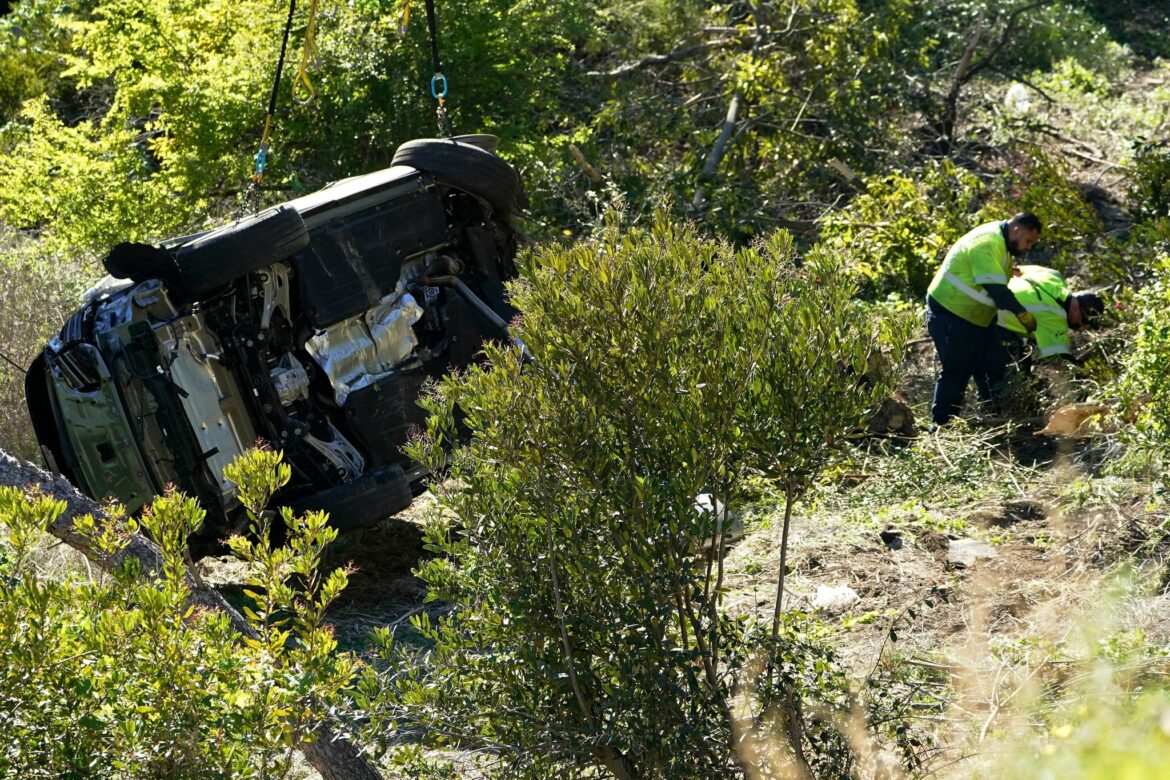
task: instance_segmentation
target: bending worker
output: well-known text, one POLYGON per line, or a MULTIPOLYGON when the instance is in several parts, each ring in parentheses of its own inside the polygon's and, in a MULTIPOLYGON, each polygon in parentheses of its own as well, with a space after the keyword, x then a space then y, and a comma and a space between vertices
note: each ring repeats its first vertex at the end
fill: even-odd
POLYGON ((992 401, 996 390, 987 368, 988 351, 1001 348, 996 327, 998 309, 1002 309, 1015 317, 1026 333, 1037 329, 1037 318, 1017 300, 1008 287, 1013 258, 1025 254, 1038 240, 1042 227, 1038 217, 1024 211, 1006 221, 986 223, 971 230, 952 246, 928 288, 927 297, 927 327, 942 366, 934 390, 931 412, 935 424, 946 424, 961 410, 967 385, 974 377, 981 399, 992 401))
MULTIPOLYGON (((1016 268, 1008 284, 1014 298, 1036 317, 1037 328, 1029 334, 1021 325, 1016 317, 1002 310, 998 316, 1001 340, 1010 344, 1030 335, 1035 340, 1037 357, 1042 359, 1059 356, 1074 361, 1069 334, 1069 328, 1077 328, 1104 311, 1103 299, 1095 292, 1071 292, 1063 275, 1054 269, 1036 265, 1023 265, 1016 268)), ((985 365, 994 387, 997 373, 1001 379, 1011 358, 1009 352, 1001 348, 990 351, 985 365)), ((1030 366, 1030 361, 1026 361, 1025 370, 1030 366)))

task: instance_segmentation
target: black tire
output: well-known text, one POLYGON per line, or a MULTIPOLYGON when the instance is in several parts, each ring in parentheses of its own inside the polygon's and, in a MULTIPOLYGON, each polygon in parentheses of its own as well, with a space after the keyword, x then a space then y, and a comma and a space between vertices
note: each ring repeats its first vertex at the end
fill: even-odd
POLYGON ((419 139, 404 143, 395 151, 392 165, 405 165, 430 174, 443 183, 470 193, 483 199, 502 215, 511 214, 517 207, 525 205, 519 178, 513 167, 501 158, 477 145, 461 142, 455 139, 419 139))
POLYGON ((171 294, 185 300, 194 300, 241 276, 289 257, 307 246, 309 242, 308 231, 299 213, 293 208, 281 206, 214 230, 170 251, 178 268, 177 289, 170 289, 171 294))
POLYGON ((499 137, 492 134, 464 134, 451 137, 451 140, 461 143, 478 147, 488 152, 495 153, 500 140, 499 137))

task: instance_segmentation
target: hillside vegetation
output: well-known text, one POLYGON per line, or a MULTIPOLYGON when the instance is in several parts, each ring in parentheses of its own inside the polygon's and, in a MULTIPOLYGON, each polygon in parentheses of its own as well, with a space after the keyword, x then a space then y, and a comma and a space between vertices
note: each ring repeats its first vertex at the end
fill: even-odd
MULTIPOLYGON (((530 201, 520 220, 530 240, 510 292, 531 363, 506 345, 489 345, 481 366, 447 379, 423 401, 432 417, 409 452, 438 476, 407 516, 341 540, 320 515, 270 511, 269 498, 290 476, 278 453, 258 449, 230 469, 252 521, 252 535, 231 540, 233 557, 190 564, 184 542, 204 518, 195 501, 173 493, 134 519, 113 508, 76 526, 105 573, 47 540, 64 507, 36 491, 0 489, 0 775, 7 777, 297 777, 309 772, 293 752, 332 723, 387 778, 1156 777, 1170 758, 1167 452, 1170 422, 1170 7, 1133 0, 794 0, 783 2, 445 0, 436 4, 451 131, 496 133, 530 201), (1045 222, 1041 242, 1026 260, 1060 268, 1077 288, 1102 289, 1108 309, 1096 326, 1074 333, 1075 365, 1040 365, 995 412, 970 404, 967 423, 924 427, 936 364, 922 321, 922 294, 950 244, 973 226, 1029 209, 1045 222), (143 532, 162 548, 157 572, 107 564, 143 532), (242 625, 187 604, 206 579, 240 608, 242 625), (1100 414, 1089 426, 1054 432, 1061 406, 1091 403, 1100 414), (879 427, 877 409, 918 418, 879 427)), ((423 2, 368 0, 297 7, 262 184, 249 187, 288 7, 250 0, 15 0, 0 25, 0 450, 35 461, 39 454, 23 408, 23 369, 102 272, 99 260, 117 241, 160 241, 388 164, 399 143, 438 133, 423 2)))

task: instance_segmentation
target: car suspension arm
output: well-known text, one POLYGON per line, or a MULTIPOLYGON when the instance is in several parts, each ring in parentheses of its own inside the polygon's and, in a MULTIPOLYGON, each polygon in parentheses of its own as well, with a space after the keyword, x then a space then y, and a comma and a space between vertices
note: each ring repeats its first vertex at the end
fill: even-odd
POLYGON ((421 279, 422 283, 437 286, 444 286, 452 288, 477 309, 504 333, 514 345, 518 347, 526 360, 532 360, 533 358, 523 341, 512 333, 508 323, 484 301, 475 294, 458 276, 452 275, 428 277, 421 279))

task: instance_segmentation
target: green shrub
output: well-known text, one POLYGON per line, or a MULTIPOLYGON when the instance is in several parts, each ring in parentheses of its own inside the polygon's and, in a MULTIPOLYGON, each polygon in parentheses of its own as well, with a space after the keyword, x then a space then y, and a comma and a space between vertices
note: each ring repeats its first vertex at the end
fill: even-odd
POLYGON ((920 172, 899 172, 866 180, 864 192, 853 199, 845 209, 829 214, 822 226, 822 240, 826 250, 841 253, 864 284, 864 291, 871 296, 883 296, 889 293, 909 293, 920 299, 950 245, 975 224, 969 215, 984 186, 976 175, 945 160, 928 162, 920 172))
MULTIPOLYGON (((53 64, 31 72, 35 63, 19 56, 26 48, 0 21, 0 112, 0 207, 0 218, 11 227, 39 229, 65 247, 101 252, 120 240, 153 240, 234 213, 241 203, 259 141, 288 7, 256 0, 101 0, 81 8, 39 0, 22 0, 16 5, 27 29, 49 29, 36 40, 48 50, 37 55, 53 64)), ((435 102, 427 88, 431 74, 425 14, 416 13, 402 32, 403 5, 364 2, 322 7, 318 16, 315 54, 309 66, 314 99, 299 104, 292 97, 307 98, 305 83, 296 78, 308 6, 298 7, 269 141, 271 146, 263 196, 275 200, 335 179, 388 165, 397 145, 414 137, 435 135, 435 102)), ((506 137, 505 152, 530 160, 551 126, 562 124, 561 105, 572 35, 587 38, 593 11, 583 3, 566 1, 526 4, 459 1, 444 6, 442 33, 444 66, 452 87, 449 106, 453 131, 491 131, 506 137)))
POLYGON ((1014 746, 1014 750, 1003 755, 986 774, 980 773, 972 776, 992 778, 1013 777, 1050 777, 1065 780, 1111 780, 1115 778, 1145 778, 1161 776, 1170 760, 1170 736, 1167 732, 1167 714, 1170 710, 1170 694, 1156 689, 1130 701, 1120 697, 1086 697, 1077 703, 1071 703, 1063 716, 1049 727, 1043 735, 1014 746))
POLYGON ((993 180, 987 191, 987 199, 980 212, 979 222, 1004 219, 1019 211, 1031 211, 1041 219, 1044 227, 1037 253, 1042 253, 1044 263, 1063 271, 1070 265, 1070 258, 1081 252, 1102 234, 1102 223, 1095 211, 1082 195, 1071 174, 1068 164, 1060 157, 1042 148, 1026 146, 1013 151, 1009 158, 1007 169, 993 180))
POLYGON ((1129 178, 1128 198, 1130 210, 1138 221, 1148 221, 1160 218, 1170 218, 1170 144, 1164 141, 1140 140, 1134 143, 1134 157, 1129 178))
POLYGON ((1121 57, 1120 47, 1114 45, 1105 26, 1075 3, 1046 3, 1038 7, 1023 0, 944 0, 921 6, 908 25, 910 36, 923 40, 935 66, 940 66, 948 79, 953 72, 953 65, 971 40, 974 30, 981 29, 983 33, 975 50, 975 61, 989 54, 1000 43, 1000 34, 1012 13, 1026 6, 1030 8, 1017 18, 1015 26, 995 56, 994 64, 1000 71, 1017 72, 1050 68, 1059 61, 1070 58, 1092 67, 1108 66, 1121 57))
POLYGON ((1132 349, 1123 360, 1122 375, 1112 389, 1125 407, 1125 416, 1133 422, 1133 427, 1129 429, 1139 442, 1160 450, 1170 439, 1170 254, 1164 254, 1155 262, 1153 279, 1132 298, 1132 349))
POLYGON ((1163 33, 1170 25, 1170 11, 1163 3, 1152 3, 1147 0, 1077 0, 1076 5, 1083 7, 1088 14, 1105 26, 1114 39, 1132 49, 1137 53, 1149 57, 1170 57, 1170 42, 1163 33))
POLYGON ((429 405, 428 433, 410 452, 438 468, 445 460, 443 444, 456 440, 456 409, 473 436, 453 457, 451 481, 438 491, 445 514, 430 521, 428 543, 445 554, 420 568, 432 594, 457 608, 437 624, 421 616, 414 623, 429 645, 424 665, 410 646, 392 654, 401 709, 392 714, 422 728, 428 739, 489 747, 501 753, 511 776, 540 778, 604 767, 617 777, 708 777, 738 775, 754 760, 777 768, 795 760, 787 736, 798 732, 808 762, 824 774, 844 774, 851 760, 829 714, 845 705, 830 653, 809 649, 815 632, 799 615, 780 615, 774 630, 722 608, 722 556, 716 553, 714 516, 695 510, 695 496, 705 491, 734 508, 751 473, 761 471, 803 489, 823 456, 855 425, 889 380, 870 387, 859 381, 869 359, 895 338, 883 321, 855 317, 849 280, 835 258, 812 254, 800 265, 784 232, 741 252, 658 215, 646 228, 623 230, 611 220, 598 238, 566 249, 546 248, 526 258, 525 281, 512 290, 521 316, 516 331, 535 359, 527 363, 515 347, 489 346, 489 366, 446 381, 429 405), (746 743, 774 745, 755 759, 744 753, 746 743), (803 718, 801 713, 823 704, 824 718, 803 718))
POLYGON ((24 101, 48 95, 58 98, 63 91, 59 76, 65 65, 60 53, 67 39, 66 20, 62 5, 54 0, 19 0, 11 5, 11 11, 0 18, 0 127, 16 118, 24 101))
MULTIPOLYGON (((338 703, 356 670, 351 657, 335 654, 332 634, 320 621, 322 610, 346 584, 344 570, 325 576, 318 572, 321 552, 335 534, 319 514, 287 519, 291 531, 287 547, 261 551, 246 541, 232 540, 232 545, 250 565, 247 615, 259 637, 242 641, 225 614, 194 612, 187 602, 186 536, 198 528, 205 513, 181 493, 158 498, 141 519, 142 527, 159 542, 166 565, 158 578, 146 578, 130 564, 97 581, 71 576, 56 580, 39 573, 35 551, 47 528, 65 508, 61 502, 0 487, 0 522, 5 532, 0 559, 0 727, 6 738, 0 757, 0 776, 33 778, 80 777, 288 777, 294 748, 310 736, 313 724, 338 703)), ((239 479, 262 540, 269 521, 260 508, 289 475, 278 454, 252 451, 237 462, 232 477, 239 479)), ((75 520, 76 529, 106 556, 118 552, 139 525, 116 514, 101 527, 88 517, 75 520)))
POLYGON ((1019 211, 1033 211, 1042 219, 1045 262, 1061 269, 1066 265, 1068 251, 1081 248, 1101 233, 1100 220, 1072 182, 1064 162, 1038 148, 1026 148, 1015 152, 1006 171, 987 182, 949 160, 927 162, 920 171, 895 173, 865 180, 865 189, 843 209, 829 214, 822 223, 822 244, 826 250, 842 254, 863 283, 863 292, 871 298, 898 292, 920 298, 952 243, 976 224, 1006 218, 1019 211))
POLYGON ((59 330, 65 318, 76 306, 80 295, 96 275, 81 261, 55 254, 36 242, 0 229, 0 354, 0 448, 12 454, 35 461, 41 456, 27 414, 24 397, 24 371, 49 338, 59 330))

